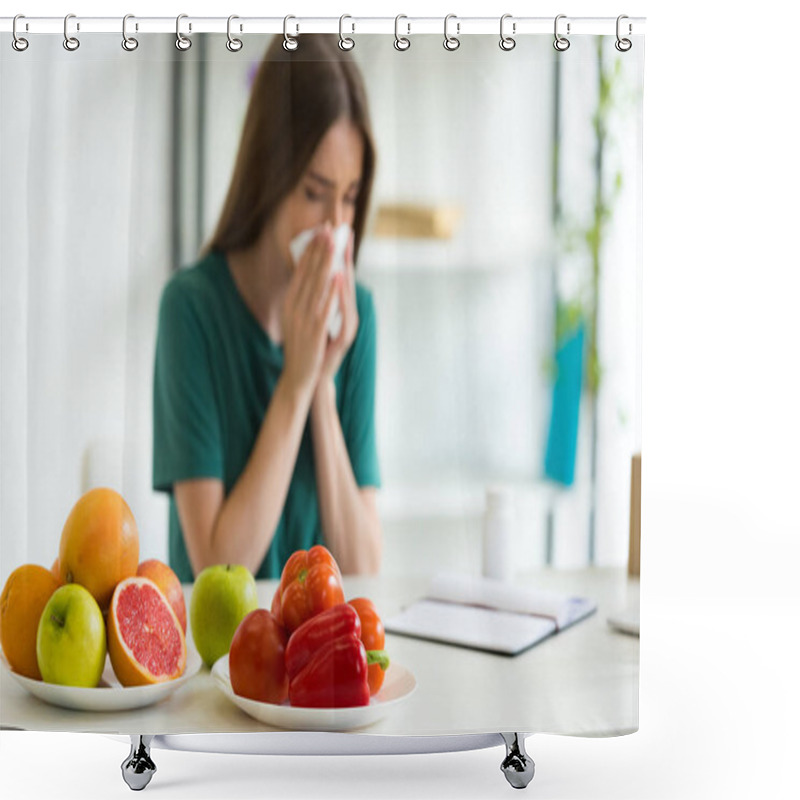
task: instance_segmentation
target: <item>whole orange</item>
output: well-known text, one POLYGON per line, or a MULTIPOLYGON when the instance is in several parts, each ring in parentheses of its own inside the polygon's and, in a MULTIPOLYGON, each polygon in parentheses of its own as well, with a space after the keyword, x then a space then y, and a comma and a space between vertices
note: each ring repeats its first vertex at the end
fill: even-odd
POLYGON ((62 532, 58 559, 61 578, 64 583, 75 582, 85 587, 93 596, 103 612, 107 611, 116 585, 126 578, 135 576, 139 560, 139 541, 138 532, 132 512, 120 494, 109 488, 97 488, 89 491, 79 499, 68 516, 62 532))
POLYGON ((36 640, 39 621, 43 610, 51 596, 60 585, 48 568, 33 564, 25 564, 14 570, 10 575, 0 596, 0 642, 7 661, 14 671, 29 678, 38 680, 42 679, 37 660, 36 649, 36 640))
POLYGON ((154 582, 164 595, 175 612, 185 635, 187 626, 185 599, 180 581, 174 571, 165 563, 157 559, 148 559, 139 564, 137 571, 137 576, 148 578, 154 582))

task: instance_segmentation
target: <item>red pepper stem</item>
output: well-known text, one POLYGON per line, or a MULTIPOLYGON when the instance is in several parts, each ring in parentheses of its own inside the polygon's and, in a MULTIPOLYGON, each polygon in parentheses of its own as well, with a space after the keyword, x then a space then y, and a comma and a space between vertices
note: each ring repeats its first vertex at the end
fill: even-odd
POLYGON ((367 653, 367 665, 378 664, 384 672, 387 670, 390 664, 390 660, 385 650, 369 650, 367 653))

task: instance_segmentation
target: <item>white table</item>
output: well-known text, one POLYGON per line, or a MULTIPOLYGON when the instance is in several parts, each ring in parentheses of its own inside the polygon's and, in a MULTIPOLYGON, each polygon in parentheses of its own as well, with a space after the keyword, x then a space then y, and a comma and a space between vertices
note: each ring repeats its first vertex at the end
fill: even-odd
MULTIPOLYGON (((598 613, 513 658, 388 634, 386 648, 392 660, 410 669, 418 682, 416 691, 393 715, 364 730, 363 734, 402 737, 497 733, 513 731, 606 737, 633 732, 638 726, 638 686, 639 640, 609 628, 606 616, 638 601, 638 581, 630 580, 621 569, 591 569, 575 571, 542 570, 525 575, 519 582, 541 588, 589 596, 598 603, 598 613)), ((47 705, 31 696, 4 672, 0 680, 0 723, 3 727, 32 730, 157 735, 278 731, 253 720, 232 704, 214 685, 209 669, 205 668, 167 700, 146 709, 110 714, 71 711, 47 705)), ((367 596, 373 600, 384 619, 425 594, 425 578, 345 578, 345 597, 367 596)), ((258 584, 260 606, 269 608, 277 582, 265 581, 258 584)), ((191 587, 185 587, 188 610, 191 587)))

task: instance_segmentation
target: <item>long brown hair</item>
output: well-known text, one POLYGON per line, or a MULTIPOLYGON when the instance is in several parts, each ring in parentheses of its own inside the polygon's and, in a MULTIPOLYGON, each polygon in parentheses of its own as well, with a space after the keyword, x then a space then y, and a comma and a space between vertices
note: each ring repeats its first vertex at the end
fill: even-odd
POLYGON ((229 251, 248 247, 255 242, 281 202, 299 182, 321 140, 332 125, 344 116, 361 131, 364 143, 361 183, 354 215, 354 259, 357 254, 365 226, 373 180, 376 158, 365 89, 360 71, 350 55, 338 48, 338 36, 314 34, 299 37, 299 47, 293 52, 282 48, 283 37, 276 35, 266 52, 254 80, 232 178, 216 229, 205 250, 229 251))

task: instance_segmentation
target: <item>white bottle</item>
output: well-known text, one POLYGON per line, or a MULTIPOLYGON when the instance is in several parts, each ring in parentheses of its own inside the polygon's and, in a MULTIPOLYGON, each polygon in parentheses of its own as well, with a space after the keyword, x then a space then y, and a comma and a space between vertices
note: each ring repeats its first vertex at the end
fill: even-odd
POLYGON ((483 527, 483 576, 487 578, 510 581, 514 576, 516 517, 513 494, 509 487, 493 486, 486 490, 486 506, 483 527))

